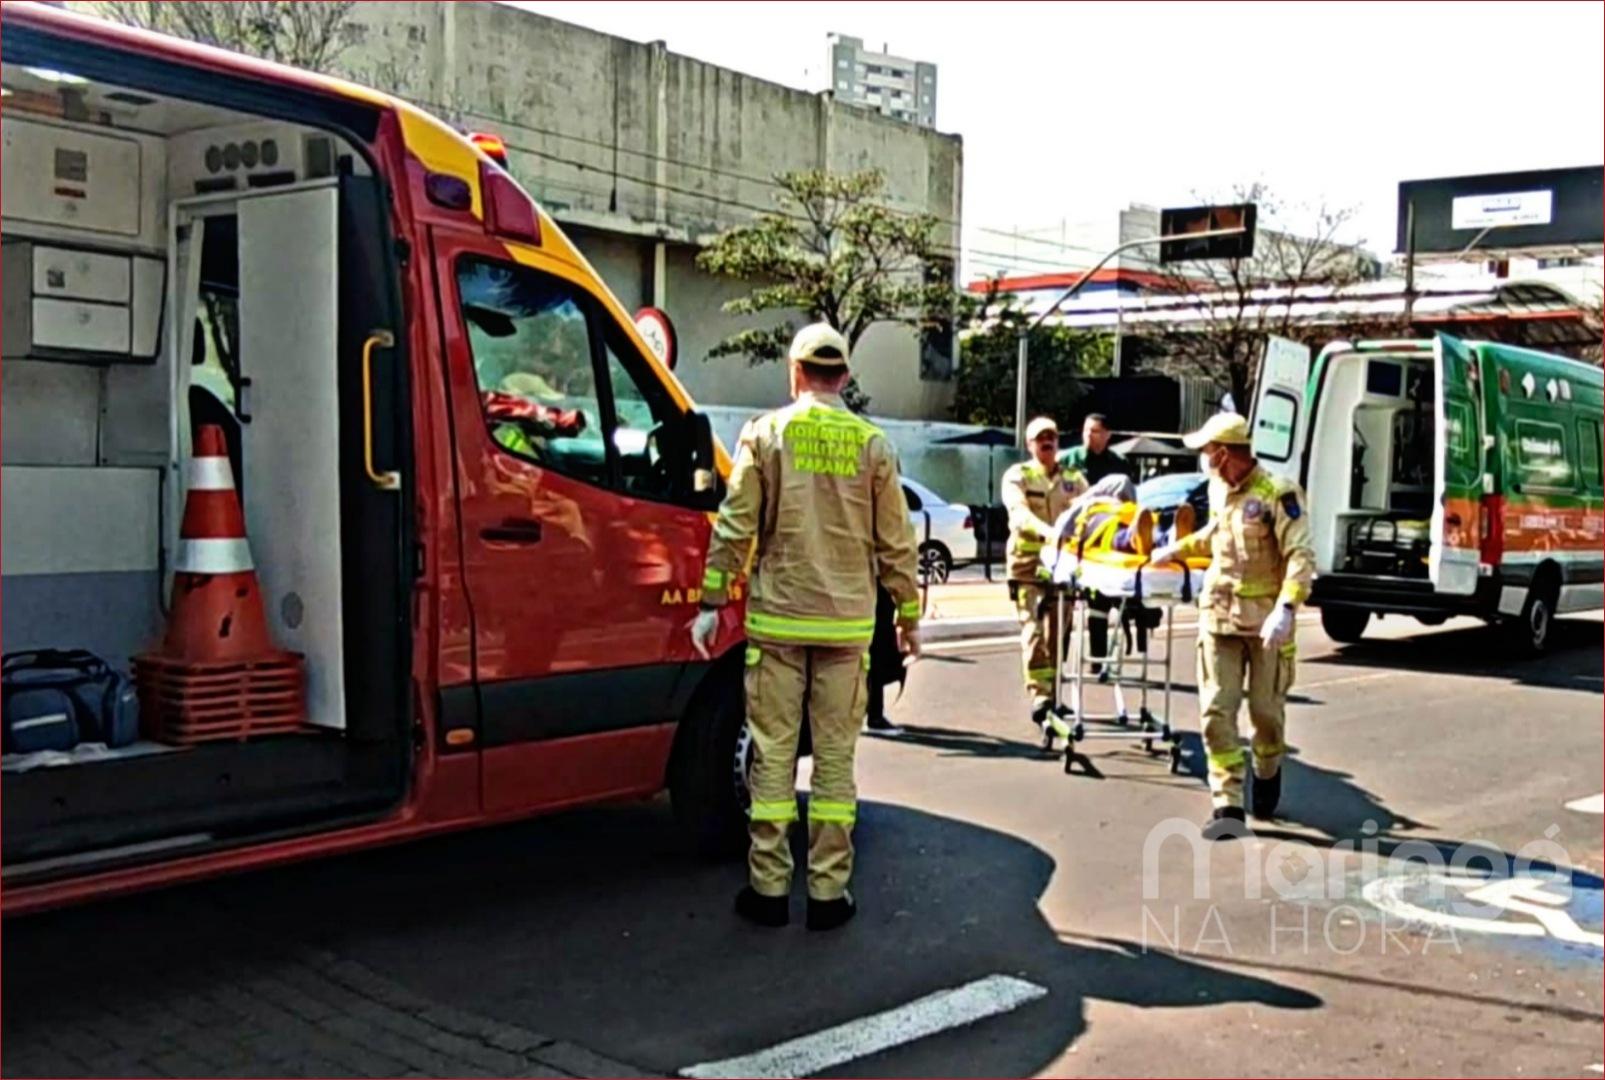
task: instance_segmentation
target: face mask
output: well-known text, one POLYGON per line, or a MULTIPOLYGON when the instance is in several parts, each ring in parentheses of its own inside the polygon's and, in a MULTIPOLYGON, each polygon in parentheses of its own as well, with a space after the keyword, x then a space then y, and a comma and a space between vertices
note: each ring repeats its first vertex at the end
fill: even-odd
POLYGON ((1208 474, 1213 472, 1210 458, 1208 454, 1200 453, 1198 456, 1198 463, 1199 471, 1208 474))

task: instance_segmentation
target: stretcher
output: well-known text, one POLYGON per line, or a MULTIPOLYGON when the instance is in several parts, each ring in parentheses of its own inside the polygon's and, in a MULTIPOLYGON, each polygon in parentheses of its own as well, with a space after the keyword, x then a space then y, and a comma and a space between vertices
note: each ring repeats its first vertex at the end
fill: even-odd
POLYGON ((1173 560, 1160 565, 1149 562, 1153 523, 1145 511, 1130 503, 1072 507, 1056 526, 1054 538, 1041 555, 1042 571, 1061 631, 1056 637, 1056 672, 1050 722, 1044 729, 1044 746, 1051 750, 1056 736, 1065 742, 1065 773, 1072 773, 1077 760, 1090 772, 1093 764, 1079 748, 1087 741, 1136 738, 1149 756, 1168 756, 1171 773, 1180 772, 1182 746, 1170 721, 1175 606, 1192 602, 1202 586, 1208 559, 1173 560), (1088 689, 1097 684, 1112 696, 1112 711, 1096 712, 1088 704, 1088 689), (1104 655, 1094 655, 1092 626, 1100 618, 1106 622, 1104 655), (1163 652, 1155 657, 1151 645, 1162 636, 1163 652), (1133 718, 1129 699, 1134 695, 1137 712, 1133 718))

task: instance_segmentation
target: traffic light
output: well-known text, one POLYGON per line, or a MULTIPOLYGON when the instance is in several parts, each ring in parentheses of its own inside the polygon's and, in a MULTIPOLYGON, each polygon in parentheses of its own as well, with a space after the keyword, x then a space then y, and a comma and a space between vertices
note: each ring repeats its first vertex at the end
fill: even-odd
POLYGON ((1164 264, 1189 261, 1246 258, 1253 256, 1256 218, 1256 204, 1249 204, 1172 208, 1161 210, 1161 237, 1169 237, 1239 228, 1245 231, 1236 234, 1192 240, 1184 239, 1160 243, 1159 263, 1164 264))

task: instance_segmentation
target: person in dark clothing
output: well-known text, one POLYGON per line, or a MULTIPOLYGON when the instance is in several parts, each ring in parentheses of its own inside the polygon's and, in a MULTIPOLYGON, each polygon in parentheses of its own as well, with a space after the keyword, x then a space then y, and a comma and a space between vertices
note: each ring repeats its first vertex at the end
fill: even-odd
POLYGON ((1135 480, 1134 469, 1124 456, 1109 447, 1111 433, 1104 414, 1092 413, 1086 417, 1083 424, 1081 445, 1065 451, 1060 457, 1061 466, 1081 473, 1090 486, 1110 475, 1120 475, 1135 480))
POLYGON ((902 684, 905 678, 904 657, 898 647, 896 632, 896 606, 889 592, 883 588, 878 588, 876 626, 869 652, 869 670, 867 682, 868 706, 864 731, 868 733, 892 737, 903 734, 901 728, 893 724, 885 714, 885 689, 890 683, 902 684))

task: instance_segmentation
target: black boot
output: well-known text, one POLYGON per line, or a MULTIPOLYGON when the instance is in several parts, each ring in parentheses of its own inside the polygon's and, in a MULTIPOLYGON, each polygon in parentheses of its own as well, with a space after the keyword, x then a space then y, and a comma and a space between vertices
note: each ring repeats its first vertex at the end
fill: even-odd
POLYGON ((789 922, 789 896, 770 897, 757 893, 750 885, 743 888, 738 894, 735 901, 735 912, 746 921, 762 927, 777 928, 786 926, 789 922))
POLYGON ((844 893, 842 897, 832 900, 818 900, 810 898, 807 905, 806 924, 808 930, 824 931, 838 928, 852 919, 856 913, 856 905, 850 894, 844 893))
POLYGON ((1281 773, 1279 768, 1274 775, 1265 780, 1256 775, 1252 777, 1251 791, 1251 807, 1254 818, 1258 820, 1269 820, 1273 818, 1279 803, 1281 792, 1281 773))
POLYGON ((1249 835, 1243 809, 1239 807, 1219 807, 1214 810, 1210 819, 1200 830, 1204 839, 1214 841, 1230 839, 1241 839, 1249 835))
POLYGON ((888 737, 897 737, 904 734, 903 728, 894 724, 882 714, 871 713, 867 718, 864 730, 870 734, 888 737))

